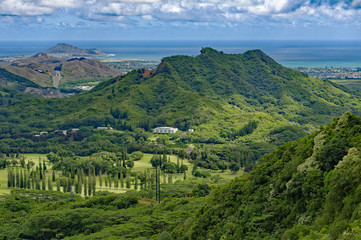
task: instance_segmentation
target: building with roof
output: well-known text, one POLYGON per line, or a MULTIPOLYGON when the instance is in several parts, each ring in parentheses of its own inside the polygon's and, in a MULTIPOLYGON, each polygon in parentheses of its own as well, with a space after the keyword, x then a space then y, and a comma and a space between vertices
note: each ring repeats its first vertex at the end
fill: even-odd
POLYGON ((153 133, 156 134, 165 134, 176 133, 178 130, 178 128, 166 127, 158 127, 154 129, 153 128, 153 133))

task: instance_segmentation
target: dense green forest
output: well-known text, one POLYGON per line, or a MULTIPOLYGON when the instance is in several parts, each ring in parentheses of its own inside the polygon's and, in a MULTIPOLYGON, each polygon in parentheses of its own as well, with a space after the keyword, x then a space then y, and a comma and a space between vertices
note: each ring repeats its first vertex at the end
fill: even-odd
POLYGON ((262 157, 261 162, 249 174, 239 177, 227 184, 220 184, 216 178, 195 178, 162 185, 162 200, 160 204, 150 200, 154 195, 154 189, 135 191, 130 191, 124 194, 111 194, 105 191, 97 191, 94 197, 82 198, 72 193, 63 193, 50 191, 13 189, 10 195, 1 195, 0 207, 2 214, 0 218, 0 236, 5 239, 63 239, 217 239, 357 239, 360 234, 360 202, 359 189, 361 184, 359 174, 361 166, 360 140, 361 134, 361 118, 346 112, 342 117, 336 119, 325 127, 304 138, 281 145, 273 152, 262 157))
POLYGON ((261 161, 251 173, 215 190, 207 200, 206 204, 182 226, 177 228, 174 233, 177 239, 318 239, 359 239, 360 233, 360 188, 361 184, 360 179, 361 157, 360 149, 361 129, 361 118, 346 112, 342 117, 336 119, 330 124, 303 139, 281 145, 273 152, 263 157, 261 161))
MULTIPOLYGON (((31 97, 3 87, 0 92, 0 151, 4 153, 45 153, 63 150, 82 156, 90 155, 99 151, 118 152, 127 147, 129 153, 137 150, 152 153, 156 151, 158 144, 166 145, 166 151, 171 152, 173 148, 186 149, 190 143, 200 152, 208 151, 221 160, 251 166, 261 156, 271 151, 280 143, 300 138, 348 110, 358 115, 361 104, 358 93, 327 81, 309 77, 299 72, 283 67, 259 50, 248 51, 243 54, 225 54, 210 48, 204 48, 197 57, 177 56, 164 58, 156 71, 135 70, 126 75, 105 81, 90 91, 63 99, 43 99, 31 97), (160 138, 155 142, 151 140, 151 129, 160 126, 174 126, 185 132, 190 128, 196 129, 191 133, 174 135, 160 138), (115 131, 99 132, 96 128, 107 126, 112 127, 115 131), (68 130, 69 135, 54 134, 59 129, 68 130), (35 138, 41 131, 46 131, 50 134, 35 138), (79 128, 79 132, 71 133, 72 128, 79 128)), ((200 166, 211 168, 214 161, 204 159, 198 162, 200 166)))
POLYGON ((0 239, 303 239, 353 239, 361 235, 359 190, 361 118, 356 116, 360 114, 361 102, 360 94, 328 81, 312 78, 299 72, 283 67, 259 50, 248 51, 243 54, 226 54, 205 47, 197 57, 177 56, 164 58, 156 70, 135 70, 126 75, 105 81, 89 91, 65 99, 40 99, 19 92, 27 84, 26 80, 18 78, 19 87, 0 86, 0 170, 7 175, 7 187, 12 190, 10 194, 0 196, 0 239), (39 164, 24 161, 24 153, 46 154, 48 163, 39 160, 39 164), (166 135, 153 134, 152 129, 160 126, 178 127, 180 131, 166 135), (240 170, 245 173, 230 182, 216 174, 227 171, 234 176, 240 170), (108 188, 109 184, 126 192, 118 195, 108 188), (154 156, 140 164, 143 155, 154 156), (144 168, 140 171, 132 171, 136 164, 144 168), (159 188, 161 173, 163 181, 159 188), (178 174, 176 179, 172 179, 173 174, 178 174))

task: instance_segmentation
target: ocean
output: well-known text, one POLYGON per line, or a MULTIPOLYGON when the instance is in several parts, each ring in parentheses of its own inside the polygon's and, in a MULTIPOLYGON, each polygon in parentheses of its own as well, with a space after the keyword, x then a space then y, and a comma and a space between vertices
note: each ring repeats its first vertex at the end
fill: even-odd
MULTIPOLYGON (((159 61, 164 57, 175 55, 184 55, 195 56, 199 54, 202 47, 211 47, 226 53, 242 53, 248 50, 255 49, 260 49, 268 55, 286 67, 361 67, 361 41, 285 41, 281 40, 231 41, 146 41, 140 40, 138 41, 60 41, 82 48, 97 48, 108 54, 107 58, 122 59, 130 59, 159 61)), ((0 41, 0 58, 8 57, 27 56, 42 52, 59 43, 59 41, 4 41, 0 41)))

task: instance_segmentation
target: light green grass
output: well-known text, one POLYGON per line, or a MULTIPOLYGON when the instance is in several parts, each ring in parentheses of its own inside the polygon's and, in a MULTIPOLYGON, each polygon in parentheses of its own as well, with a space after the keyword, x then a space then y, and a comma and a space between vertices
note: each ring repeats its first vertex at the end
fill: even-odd
MULTIPOLYGON (((150 161, 153 155, 154 154, 144 154, 143 158, 139 161, 135 161, 135 165, 132 171, 135 172, 144 172, 144 170, 153 168, 151 167, 150 161)), ((244 174, 243 171, 239 171, 235 174, 230 171, 231 170, 227 170, 223 172, 221 170, 213 171, 211 171, 213 170, 198 168, 203 170, 208 171, 213 175, 219 175, 226 180, 231 180, 235 178, 244 174)), ((193 167, 193 165, 186 159, 184 159, 182 163, 188 167, 187 176, 188 177, 192 177, 191 174, 193 167)), ((171 162, 175 163, 176 165, 177 161, 177 156, 175 155, 167 155, 167 158, 170 157, 171 162)), ((173 179, 174 181, 178 179, 183 179, 183 175, 182 173, 180 174, 173 174, 173 179)), ((181 161, 180 159, 180 163, 181 165, 181 161)))
MULTIPOLYGON (((134 168, 130 171, 141 173, 148 169, 154 169, 150 163, 153 154, 144 154, 142 159, 133 163, 135 163, 134 168)), ((25 157, 25 161, 32 161, 35 163, 34 170, 39 162, 39 158, 46 163, 48 169, 47 174, 47 178, 51 178, 52 173, 51 168, 52 167, 47 158, 45 154, 23 154, 25 157)), ((245 174, 241 171, 235 174, 228 170, 222 172, 221 170, 215 171, 199 168, 201 170, 210 172, 212 176, 218 175, 226 180, 231 180, 238 176, 245 174)), ((7 188, 7 171, 7 169, 0 170, 0 194, 6 194, 10 193, 10 189, 7 188)), ((121 189, 120 186, 120 182, 118 188, 114 188, 114 182, 112 188, 105 187, 104 180, 101 188, 99 182, 99 177, 100 176, 96 177, 97 187, 97 191, 108 191, 116 193, 124 193, 129 189, 125 188, 121 189)), ((188 167, 187 178, 194 178, 191 174, 193 166, 187 159, 183 159, 183 164, 188 167)), ((172 174, 173 182, 179 180, 183 180, 185 174, 181 173, 172 174)), ((177 155, 167 155, 167 159, 170 158, 170 161, 176 164, 177 162, 177 155)), ((130 190, 134 190, 134 184, 132 184, 130 190)), ((164 175, 162 172, 161 178, 162 183, 164 175)), ((60 172, 57 172, 56 176, 60 176, 60 172)), ((56 188, 56 184, 53 182, 54 188, 56 188)), ((126 180, 124 178, 124 185, 126 184, 126 180)), ((182 161, 180 158, 179 162, 182 163, 182 161)), ((140 184, 140 180, 138 183, 140 184)))
POLYGON ((0 194, 5 194, 10 193, 10 189, 7 188, 7 171, 6 169, 2 169, 1 171, 0 169, 0 194))

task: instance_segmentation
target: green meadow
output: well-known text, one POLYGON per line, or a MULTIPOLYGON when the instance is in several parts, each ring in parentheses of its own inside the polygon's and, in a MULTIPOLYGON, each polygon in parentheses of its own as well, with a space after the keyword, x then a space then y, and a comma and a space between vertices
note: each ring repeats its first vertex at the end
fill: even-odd
MULTIPOLYGON (((134 168, 130 171, 134 172, 141 173, 145 171, 154 169, 150 163, 153 154, 144 154, 142 159, 134 162, 134 168)), ((220 170, 215 171, 206 169, 199 168, 203 171, 207 171, 213 176, 218 176, 223 179, 228 181, 234 179, 235 177, 243 175, 243 171, 239 171, 236 173, 234 173, 229 170, 222 171, 220 170)), ((40 159, 46 163, 48 170, 52 170, 52 166, 48 160, 46 154, 22 154, 25 158, 25 162, 32 161, 36 164, 33 168, 34 170, 40 159)), ((0 194, 6 194, 10 193, 10 189, 7 188, 7 169, 2 169, 0 172, 0 194)), ((125 188, 121 189, 120 186, 116 189, 113 183, 112 187, 105 187, 103 180, 101 187, 100 184, 99 176, 96 177, 97 185, 97 191, 101 190, 105 190, 116 193, 122 193, 128 190, 125 188)), ((191 175, 193 166, 187 159, 183 159, 183 164, 187 166, 188 170, 186 176, 188 178, 196 178, 191 175)), ((172 182, 181 181, 185 178, 183 173, 176 173, 172 175, 172 182)), ((176 164, 177 162, 177 155, 167 155, 167 158, 170 158, 170 161, 176 164)), ((168 178, 168 174, 161 173, 161 183, 165 182, 164 181, 163 177, 168 178)), ((51 177, 51 171, 47 171, 47 177, 51 177)), ((56 175, 61 176, 61 172, 57 172, 56 175)), ((134 184, 132 184, 130 189, 134 189, 134 184)), ((180 158, 179 160, 180 164, 182 161, 180 158)), ((104 175, 100 176, 104 178, 104 175)))

